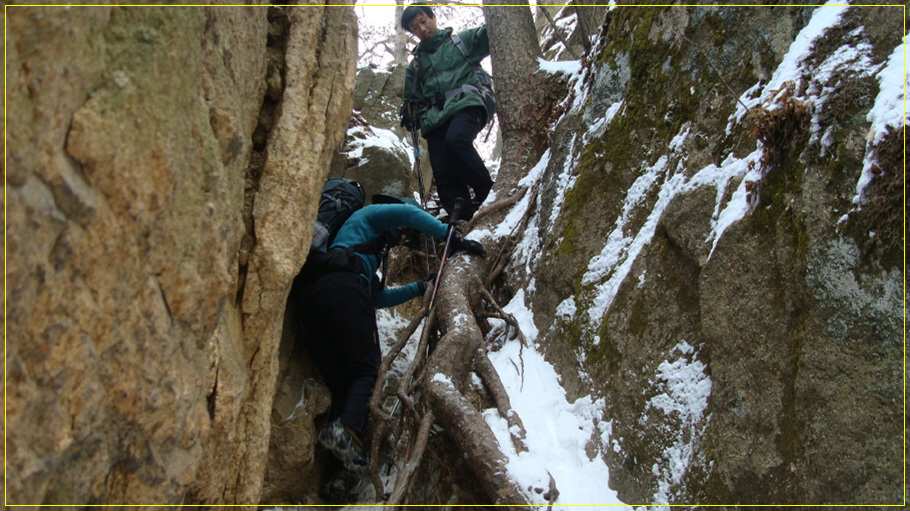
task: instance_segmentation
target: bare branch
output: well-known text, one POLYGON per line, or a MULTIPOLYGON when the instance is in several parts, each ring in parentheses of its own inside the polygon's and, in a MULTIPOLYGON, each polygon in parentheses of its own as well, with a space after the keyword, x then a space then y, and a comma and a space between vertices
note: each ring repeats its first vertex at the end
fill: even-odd
POLYGON ((419 429, 412 449, 405 464, 400 470, 396 479, 394 490, 386 504, 394 507, 399 505, 406 494, 409 488, 412 477, 418 468, 426 448, 431 427, 435 418, 433 412, 429 410, 421 420, 419 429))
POLYGON ((579 60, 581 58, 571 49, 570 45, 564 36, 562 29, 557 26, 554 20, 548 10, 546 5, 538 5, 539 9, 543 12, 547 19, 550 25, 553 29, 555 34, 564 45, 566 49, 575 60, 579 60))
POLYGON ((527 190, 527 187, 517 194, 489 205, 479 210, 471 220, 466 224, 465 229, 466 232, 472 230, 479 220, 488 215, 513 205, 523 198, 524 194, 527 190))
POLYGON ((394 360, 420 325, 425 314, 421 313, 419 317, 413 319, 406 329, 404 330, 396 344, 390 349, 388 354, 384 358, 380 366, 377 381, 374 387, 370 402, 370 406, 371 410, 377 410, 376 416, 378 415, 379 405, 388 370, 394 360))
POLYGON ((402 378, 400 383, 398 392, 399 396, 407 396, 412 393, 417 379, 413 376, 419 373, 419 369, 423 364, 428 354, 429 339, 436 322, 437 314, 435 307, 427 317, 421 337, 414 358, 402 378))
POLYGON ((528 449, 524 441, 526 432, 521 419, 511 406, 510 399, 498 373, 484 350, 480 348, 475 356, 474 367, 476 371, 492 396, 500 414, 507 421, 513 444, 517 452, 527 452, 528 449))
POLYGON ((481 293, 487 301, 496 311, 500 315, 498 316, 515 329, 520 340, 523 346, 527 346, 527 340, 522 332, 518 323, 514 316, 504 311, 492 295, 486 288, 482 288, 481 293))

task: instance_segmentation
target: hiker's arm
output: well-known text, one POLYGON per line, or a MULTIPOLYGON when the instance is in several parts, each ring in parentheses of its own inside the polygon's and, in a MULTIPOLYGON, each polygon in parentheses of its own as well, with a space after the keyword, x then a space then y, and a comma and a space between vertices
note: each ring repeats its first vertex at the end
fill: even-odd
POLYGON ((418 104, 423 99, 418 96, 416 80, 418 79, 417 74, 417 69, 413 67, 413 59, 406 69, 405 81, 403 94, 403 98, 406 103, 418 104))
POLYGON ((392 307, 403 303, 421 295, 419 288, 418 281, 404 286, 396 287, 387 287, 374 298, 374 305, 378 308, 392 307))
POLYGON ((428 213, 416 207, 406 204, 390 204, 370 217, 370 221, 374 228, 380 231, 392 228, 409 227, 417 229, 434 237, 441 240, 446 238, 447 226, 428 213))
POLYGON ((486 25, 459 33, 459 37, 463 40, 469 52, 470 59, 478 63, 490 54, 490 48, 488 35, 486 25))

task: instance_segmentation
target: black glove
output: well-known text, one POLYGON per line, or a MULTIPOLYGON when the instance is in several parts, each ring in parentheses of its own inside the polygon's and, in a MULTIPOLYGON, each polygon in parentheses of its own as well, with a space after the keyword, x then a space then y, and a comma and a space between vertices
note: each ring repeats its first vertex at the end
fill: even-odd
POLYGON ((435 282, 438 274, 434 272, 429 274, 423 279, 417 282, 417 286, 420 294, 423 295, 431 283, 435 282))
POLYGON ((486 251, 479 242, 462 238, 461 238, 457 232, 452 234, 451 246, 453 253, 463 251, 481 256, 485 258, 486 256, 486 251))
POLYGON ((412 104, 405 102, 400 110, 401 126, 412 132, 418 130, 420 127, 420 120, 418 115, 416 115, 416 108, 414 108, 412 104))

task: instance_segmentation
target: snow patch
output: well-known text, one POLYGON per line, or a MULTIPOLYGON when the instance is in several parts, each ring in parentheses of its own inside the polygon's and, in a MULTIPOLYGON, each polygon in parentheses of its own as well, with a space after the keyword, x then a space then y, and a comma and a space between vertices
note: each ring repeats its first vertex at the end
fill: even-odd
POLYGON ((873 170, 877 162, 875 156, 875 150, 887 134, 908 124, 905 93, 910 84, 910 76, 906 72, 906 59, 908 47, 910 43, 910 34, 906 34, 903 39, 901 44, 897 46, 882 69, 877 76, 880 87, 879 93, 876 97, 873 107, 867 115, 867 120, 873 124, 867 137, 868 142, 866 148, 862 171, 856 186, 856 193, 852 202, 858 206, 864 201, 864 191, 874 177, 873 170))
MULTIPOLYGON (((416 162, 412 151, 393 131, 375 127, 356 126, 348 130, 347 136, 351 141, 348 150, 344 153, 348 158, 355 159, 362 159, 366 148, 373 147, 380 148, 392 153, 402 152, 408 156, 411 167, 416 162)), ((363 161, 359 163, 361 165, 366 162, 363 161)))
POLYGON ((454 388, 454 385, 452 381, 448 376, 441 373, 436 373, 431 380, 431 382, 435 382, 443 384, 454 388))
POLYGON ((672 444, 663 450, 663 463, 652 466, 652 472, 658 479, 658 489, 653 498, 654 503, 665 505, 669 504, 672 488, 680 483, 688 470, 707 425, 704 419, 713 383, 706 374, 706 366, 696 358, 695 349, 683 339, 670 353, 677 352, 682 356, 673 362, 665 361, 657 368, 658 388, 663 391, 650 399, 646 408, 654 408, 673 418, 673 424, 663 427, 672 439, 672 444))
MULTIPOLYGON (((550 473, 554 479, 561 494, 554 504, 554 509, 569 510, 570 505, 624 505, 608 486, 609 471, 600 454, 599 444, 609 445, 610 423, 602 420, 605 404, 603 400, 587 396, 570 403, 555 370, 536 349, 522 346, 518 340, 506 343, 498 352, 490 353, 490 357, 508 391, 513 409, 520 416, 527 431, 525 441, 529 452, 517 453, 512 444, 507 421, 494 409, 484 410, 483 415, 507 457, 507 473, 523 490, 532 489, 526 493, 532 504, 543 505, 547 503, 534 488, 548 489, 550 473), (586 452, 590 451, 596 454, 590 458, 586 452)), ((504 309, 515 316, 522 331, 530 341, 538 336, 532 313, 525 304, 524 294, 520 292, 504 309)), ((631 511, 632 507, 618 507, 626 510, 631 511)))
POLYGON ((582 70, 582 64, 580 60, 560 61, 549 61, 542 58, 538 58, 539 68, 544 71, 551 74, 559 74, 574 75, 580 73, 582 70))
POLYGON ((571 296, 561 302, 556 308, 555 313, 557 317, 569 319, 575 316, 577 312, 577 309, 575 301, 574 296, 571 296))

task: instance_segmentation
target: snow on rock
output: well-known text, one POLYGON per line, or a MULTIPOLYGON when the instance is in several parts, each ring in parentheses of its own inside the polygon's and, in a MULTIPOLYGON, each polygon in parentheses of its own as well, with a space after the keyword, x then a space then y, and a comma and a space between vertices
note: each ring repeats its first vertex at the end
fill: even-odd
POLYGON ((361 159, 364 155, 365 149, 369 147, 377 147, 394 154, 401 153, 408 155, 412 167, 415 163, 414 154, 410 147, 403 142, 393 131, 376 127, 355 126, 348 130, 347 135, 349 142, 348 149, 345 155, 351 159, 361 159))
POLYGON ((648 407, 658 409, 668 416, 673 416, 679 426, 668 432, 673 443, 663 451, 663 464, 655 464, 651 469, 658 481, 658 490, 652 500, 658 504, 669 504, 672 487, 679 484, 686 473, 691 462, 699 442, 707 426, 705 417, 712 386, 711 380, 706 374, 706 365, 696 358, 695 349, 685 341, 681 341, 671 352, 679 352, 680 358, 672 362, 664 361, 658 368, 658 388, 662 391, 650 399, 648 407))
POLYGON ((593 304, 588 310, 588 315, 592 323, 598 323, 609 308, 620 286, 628 274, 634 261, 645 246, 649 244, 666 207, 677 194, 687 189, 685 176, 682 172, 681 164, 675 168, 674 173, 667 178, 669 165, 666 156, 662 156, 656 163, 644 169, 643 173, 630 188, 627 194, 622 214, 607 237, 607 242, 601 252, 589 261, 588 269, 582 278, 582 284, 595 284, 593 304), (660 178, 665 178, 660 186, 657 201, 653 206, 643 226, 635 233, 626 233, 631 213, 660 182, 660 178))
MULTIPOLYGON (((675 195, 706 185, 717 186, 717 207, 712 219, 711 232, 705 242, 711 244, 711 255, 725 231, 732 224, 743 219, 756 205, 757 198, 750 193, 750 186, 762 180, 764 171, 761 166, 762 146, 758 143, 756 150, 742 158, 730 155, 719 165, 708 165, 688 180, 679 173, 665 178, 671 165, 666 154, 653 164, 643 166, 641 175, 627 192, 622 214, 606 237, 606 242, 600 254, 593 257, 582 279, 582 284, 595 284, 595 296, 588 315, 592 325, 597 325, 611 305, 635 258, 650 241, 656 226, 666 206, 675 195), (634 233, 626 232, 630 213, 656 186, 660 186, 659 196, 645 225, 634 233), (737 188, 727 201, 723 202, 727 187, 732 182, 738 182, 737 188)), ((740 103, 728 122, 727 133, 735 123, 742 122, 749 109, 763 107, 772 110, 778 106, 777 97, 788 82, 801 83, 804 74, 812 77, 801 100, 822 105, 834 88, 826 83, 837 72, 849 68, 857 73, 872 74, 879 70, 871 62, 871 46, 865 43, 838 48, 808 74, 804 63, 811 54, 814 42, 830 28, 838 25, 847 6, 837 0, 832 0, 813 12, 812 18, 798 35, 770 80, 764 84, 756 84, 740 97, 740 103)), ((868 118, 874 123, 869 137, 879 142, 887 131, 907 122, 907 118, 898 107, 904 99, 903 92, 907 79, 904 69, 904 52, 909 38, 905 37, 903 43, 897 47, 886 65, 877 75, 882 89, 868 118)), ((872 178, 873 154, 870 146, 854 202, 859 203, 864 188, 872 178)), ((679 153, 690 132, 685 126, 672 140, 668 147, 670 154, 679 153)), ((813 141, 821 145, 823 151, 830 134, 821 132, 818 120, 813 118, 813 141)))
MULTIPOLYGON (((533 504, 547 504, 542 495, 549 487, 549 474, 553 477, 560 493, 553 509, 576 509, 562 506, 618 505, 617 509, 627 509, 608 486, 609 470, 600 455, 599 442, 609 446, 609 423, 602 421, 604 401, 587 396, 570 403, 555 370, 536 349, 522 346, 518 339, 505 344, 501 350, 489 355, 508 391, 513 408, 521 418, 526 429, 526 442, 529 452, 517 453, 512 445, 507 422, 495 409, 484 410, 483 414, 508 458, 507 471, 524 491, 533 504), (594 457, 589 457, 587 453, 593 446, 594 457)), ((531 311, 525 306, 525 294, 521 290, 504 309, 515 317, 525 335, 532 345, 538 334, 531 311)))
POLYGON ((886 134, 909 123, 905 103, 906 99, 905 92, 910 83, 910 76, 906 72, 906 60, 908 45, 910 45, 910 34, 907 34, 893 52, 884 67, 876 76, 879 82, 880 88, 873 107, 867 115, 867 120, 873 124, 867 137, 868 141, 862 172, 856 186, 856 194, 853 200, 854 204, 862 205, 864 190, 873 179, 873 169, 876 163, 875 156, 875 148, 884 138, 886 134))

